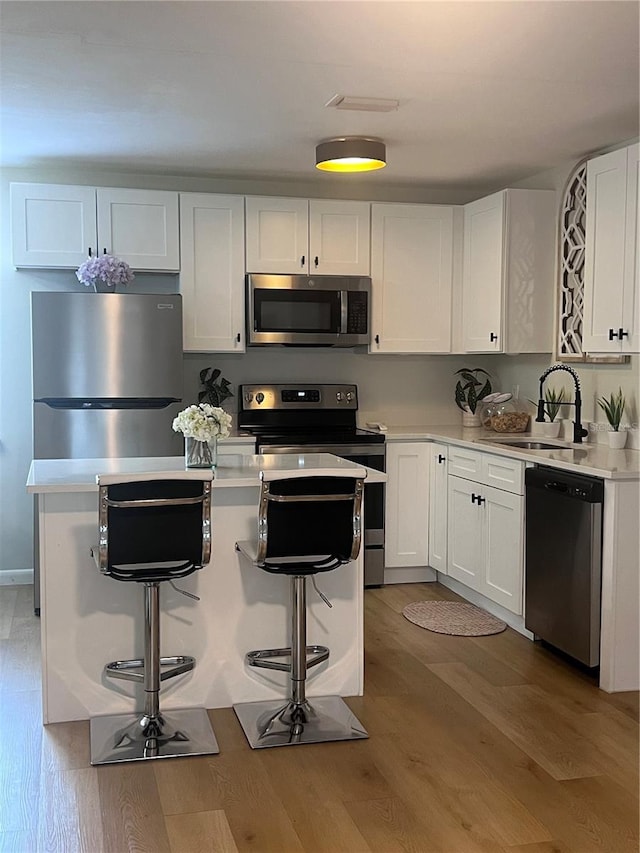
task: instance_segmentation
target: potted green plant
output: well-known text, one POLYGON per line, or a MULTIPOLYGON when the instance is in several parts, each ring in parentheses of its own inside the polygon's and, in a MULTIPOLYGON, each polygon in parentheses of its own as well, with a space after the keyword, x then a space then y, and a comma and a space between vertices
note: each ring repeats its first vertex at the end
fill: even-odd
POLYGON ((620 428, 621 419, 625 409, 626 401, 620 386, 617 393, 612 393, 609 398, 602 397, 597 401, 599 405, 603 410, 612 429, 608 434, 609 446, 613 448, 620 449, 624 448, 626 441, 626 431, 621 431, 620 428))
MULTIPOLYGON (((544 410, 547 419, 542 423, 534 421, 531 432, 543 434, 547 437, 558 437, 561 426, 561 422, 556 420, 562 405, 568 401, 564 386, 557 391, 553 388, 546 388, 544 394, 545 405, 544 410)), ((538 406, 536 402, 529 400, 533 405, 538 406)))
POLYGON ((477 411, 478 405, 492 390, 489 373, 481 368, 462 368, 453 374, 461 377, 457 382, 455 389, 455 403, 462 412, 462 421, 464 427, 481 427, 480 411, 477 411))

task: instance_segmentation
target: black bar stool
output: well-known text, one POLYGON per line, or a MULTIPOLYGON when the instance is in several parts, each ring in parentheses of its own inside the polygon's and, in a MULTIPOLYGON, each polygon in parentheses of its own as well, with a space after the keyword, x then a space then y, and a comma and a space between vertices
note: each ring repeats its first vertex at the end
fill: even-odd
POLYGON ((236 549, 242 553, 257 567, 267 572, 290 575, 291 581, 291 646, 286 648, 250 651, 245 658, 249 666, 290 672, 290 694, 286 703, 272 700, 237 704, 233 707, 252 748, 367 738, 368 733, 339 696, 313 697, 312 702, 306 699, 307 670, 329 658, 329 648, 318 645, 307 645, 306 622, 306 580, 310 575, 315 588, 328 606, 333 606, 315 586, 314 574, 333 570, 356 559, 360 550, 364 469, 356 468, 348 472, 338 469, 320 470, 310 476, 308 469, 289 472, 262 472, 258 513, 258 539, 254 542, 245 541, 236 543, 236 549), (278 658, 290 658, 286 663, 278 658))
MULTIPOLYGON (((196 660, 189 656, 160 657, 159 585, 185 577, 209 563, 211 546, 211 469, 173 473, 165 472, 98 476, 99 494, 99 545, 91 551, 101 572, 119 581, 144 584, 144 658, 110 662, 105 667, 105 674, 110 677, 135 681, 144 684, 145 701, 144 712, 94 717, 90 722, 92 765, 142 759, 219 753, 219 749, 205 709, 191 709, 160 713, 159 696, 161 682, 192 670, 196 660)), ((178 591, 199 601, 198 597, 174 587, 178 591)))

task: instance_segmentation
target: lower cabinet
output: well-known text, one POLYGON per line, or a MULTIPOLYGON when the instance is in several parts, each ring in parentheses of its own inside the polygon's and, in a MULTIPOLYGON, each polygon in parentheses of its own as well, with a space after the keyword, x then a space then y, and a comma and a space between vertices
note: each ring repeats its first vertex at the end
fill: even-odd
POLYGON ((427 566, 429 558, 429 471, 433 445, 426 442, 388 442, 386 446, 386 463, 388 479, 386 491, 385 544, 385 564, 386 568, 427 566))
POLYGON ((523 549, 524 529, 524 496, 452 475, 448 475, 448 575, 516 614, 522 614, 523 549))

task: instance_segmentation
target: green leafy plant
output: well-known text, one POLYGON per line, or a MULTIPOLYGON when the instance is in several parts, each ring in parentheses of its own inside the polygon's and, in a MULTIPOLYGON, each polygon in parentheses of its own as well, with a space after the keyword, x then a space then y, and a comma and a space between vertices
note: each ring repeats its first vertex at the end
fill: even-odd
MULTIPOLYGON (((545 413, 548 417, 550 422, 554 421, 558 414, 562 405, 568 402, 568 397, 565 396, 565 390, 563 386, 557 393, 552 387, 545 390, 544 397, 546 405, 544 409, 545 413)), ((533 406, 537 408, 537 402, 533 400, 529 399, 529 401, 533 406)))
POLYGON ((617 393, 612 393, 609 399, 603 397, 598 400, 598 404, 604 411, 608 421, 615 432, 619 431, 620 423, 625 409, 626 401, 620 386, 617 393))
POLYGON ((464 368, 455 372, 455 375, 460 375, 462 378, 457 382, 455 390, 455 401, 457 406, 464 412, 469 412, 473 414, 476 412, 477 404, 489 394, 491 393, 492 387, 490 381, 490 374, 482 368, 464 368), (484 375, 480 378, 478 374, 484 375))
POLYGON ((217 381, 221 374, 220 369, 206 368, 201 371, 199 375, 203 390, 198 393, 198 403, 207 403, 215 407, 220 407, 224 400, 234 395, 230 389, 230 382, 223 378, 217 381))

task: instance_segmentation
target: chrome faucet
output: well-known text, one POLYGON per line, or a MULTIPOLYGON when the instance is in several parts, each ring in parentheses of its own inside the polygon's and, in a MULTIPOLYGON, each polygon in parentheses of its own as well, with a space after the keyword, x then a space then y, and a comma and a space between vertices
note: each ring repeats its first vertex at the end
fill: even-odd
POLYGON ((565 371, 571 374, 574 381, 575 389, 575 403, 561 403, 565 405, 575 406, 575 414, 573 440, 574 443, 582 443, 584 437, 588 435, 587 430, 583 428, 581 421, 581 407, 582 403, 579 378, 575 370, 571 367, 567 365, 558 363, 551 366, 544 371, 540 378, 540 386, 536 422, 544 422, 544 416, 546 403, 543 396, 543 384, 550 373, 557 371, 565 371))

